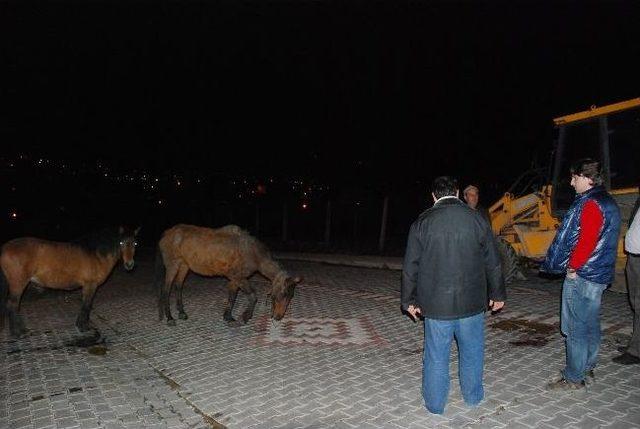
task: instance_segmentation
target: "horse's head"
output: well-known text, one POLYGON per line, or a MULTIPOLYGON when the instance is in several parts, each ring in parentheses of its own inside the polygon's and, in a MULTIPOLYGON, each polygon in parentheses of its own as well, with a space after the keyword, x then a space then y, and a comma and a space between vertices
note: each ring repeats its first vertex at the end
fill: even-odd
POLYGON ((288 306, 294 294, 295 286, 301 282, 302 282, 302 278, 298 277, 292 278, 284 274, 275 277, 272 282, 272 289, 271 296, 272 304, 271 317, 277 321, 282 319, 286 312, 288 306))
POLYGON ((118 231, 119 239, 119 244, 123 261, 124 266, 127 271, 131 271, 135 265, 134 257, 137 244, 136 237, 141 228, 139 227, 134 230, 132 230, 122 227, 120 227, 118 231))

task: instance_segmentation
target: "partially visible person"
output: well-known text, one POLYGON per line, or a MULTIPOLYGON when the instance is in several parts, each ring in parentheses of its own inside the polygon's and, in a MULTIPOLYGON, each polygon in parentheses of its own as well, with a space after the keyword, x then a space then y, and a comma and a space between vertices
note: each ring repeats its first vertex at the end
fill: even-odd
POLYGON ((634 311, 632 337, 622 355, 612 358, 614 362, 625 365, 636 364, 640 364, 640 215, 638 209, 640 206, 640 196, 637 200, 631 215, 629 228, 625 236, 625 250, 627 254, 627 261, 625 269, 629 300, 633 313, 634 311))
POLYGON ((501 270, 500 260, 491 229, 478 213, 466 206, 458 197, 459 192, 456 180, 450 177, 444 176, 435 179, 432 185, 433 207, 422 213, 412 225, 409 233, 402 274, 401 306, 414 321, 424 315, 425 339, 424 343, 422 392, 426 407, 431 413, 440 414, 444 412, 450 386, 449 367, 451 343, 456 337, 459 353, 459 376, 462 395, 465 402, 470 405, 477 405, 484 397, 483 380, 485 311, 489 308, 497 312, 503 307, 506 296, 501 270))
POLYGON ((546 385, 549 390, 576 390, 584 387, 586 377, 593 381, 601 339, 600 317, 601 295, 614 278, 620 220, 620 212, 616 203, 602 185, 603 180, 599 162, 587 158, 577 161, 570 168, 571 186, 576 190, 576 196, 565 216, 548 251, 541 270, 548 272, 566 275, 562 288, 561 313, 561 330, 565 337, 566 353, 566 363, 559 379, 546 385))
POLYGON ((463 196, 468 206, 473 209, 479 212, 486 221, 490 224, 489 210, 479 204, 479 188, 474 185, 468 185, 463 191, 463 196))

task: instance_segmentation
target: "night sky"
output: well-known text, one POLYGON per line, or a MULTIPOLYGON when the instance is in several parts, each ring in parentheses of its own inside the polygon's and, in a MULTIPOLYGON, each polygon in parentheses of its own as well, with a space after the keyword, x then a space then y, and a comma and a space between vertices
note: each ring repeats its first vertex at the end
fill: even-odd
POLYGON ((164 170, 189 167, 220 173, 303 175, 335 183, 353 180, 400 184, 448 173, 477 183, 508 182, 533 163, 546 164, 553 140, 552 117, 640 96, 640 8, 636 2, 608 1, 604 2, 328 1, 262 1, 3 2, 0 6, 0 57, 4 76, 0 81, 0 139, 6 152, 30 152, 70 160, 91 160, 97 156, 119 165, 164 170))

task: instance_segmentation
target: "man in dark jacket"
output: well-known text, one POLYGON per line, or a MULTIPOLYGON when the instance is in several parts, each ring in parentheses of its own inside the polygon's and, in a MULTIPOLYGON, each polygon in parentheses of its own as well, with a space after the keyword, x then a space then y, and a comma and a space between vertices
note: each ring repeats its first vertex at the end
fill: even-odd
POLYGON ((488 306, 496 311, 503 307, 506 294, 501 271, 500 260, 490 228, 478 212, 470 208, 458 198, 459 191, 455 179, 444 176, 435 179, 432 186, 433 207, 422 213, 412 225, 409 233, 402 274, 401 306, 414 320, 424 315, 425 339, 423 362, 423 382, 422 391, 426 407, 431 413, 443 414, 449 391, 449 368, 450 348, 453 337, 457 339, 459 354, 459 373, 462 395, 467 404, 476 405, 484 398, 482 378, 484 358, 484 314, 488 306))
POLYGON ((561 377, 547 386, 548 390, 575 390, 585 387, 585 378, 594 379, 593 371, 596 365, 601 336, 600 319, 601 294, 614 279, 620 221, 620 214, 618 206, 602 185, 603 182, 599 162, 587 158, 576 162, 571 168, 571 184, 576 192, 576 197, 565 216, 559 229, 549 249, 541 270, 557 274, 567 273, 562 287, 561 330, 565 337, 566 351, 566 364, 561 377))
POLYGON ((479 204, 479 188, 473 185, 468 185, 463 191, 463 197, 469 207, 473 209, 478 211, 489 224, 491 224, 491 222, 489 214, 488 209, 480 205, 479 204))

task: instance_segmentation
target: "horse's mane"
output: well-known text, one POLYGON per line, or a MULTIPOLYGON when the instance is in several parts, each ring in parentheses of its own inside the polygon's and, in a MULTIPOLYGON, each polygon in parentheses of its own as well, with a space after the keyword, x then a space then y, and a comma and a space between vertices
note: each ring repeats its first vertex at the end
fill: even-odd
POLYGON ((240 235, 250 235, 247 231, 236 225, 230 224, 232 225, 228 225, 218 228, 218 231, 223 232, 227 234, 240 235))
POLYGON ((120 237, 119 228, 117 227, 111 227, 89 233, 69 243, 82 249, 88 253, 97 253, 102 256, 106 256, 117 252, 119 248, 120 237))
POLYGON ((247 254, 252 251, 256 251, 256 256, 269 265, 270 271, 275 272, 283 270, 279 263, 271 257, 271 253, 265 244, 245 230, 236 225, 227 225, 218 229, 218 230, 227 234, 238 236, 238 243, 241 249, 247 254))

